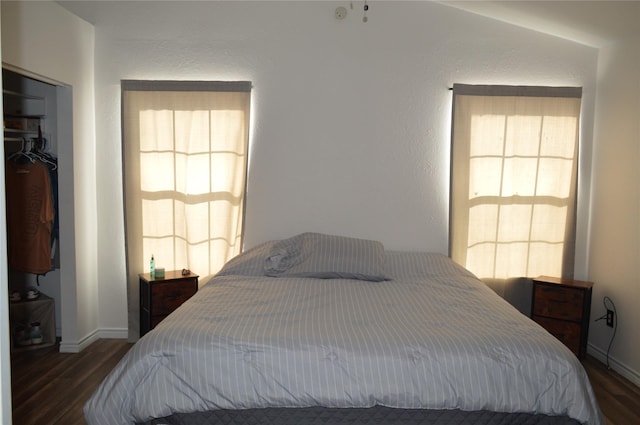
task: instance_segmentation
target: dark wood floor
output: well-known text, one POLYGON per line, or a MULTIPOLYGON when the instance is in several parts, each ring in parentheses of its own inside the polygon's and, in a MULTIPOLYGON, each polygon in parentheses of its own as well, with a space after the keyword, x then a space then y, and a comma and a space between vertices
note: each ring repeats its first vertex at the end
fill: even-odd
POLYGON ((80 353, 59 353, 55 347, 12 353, 11 359, 13 420, 13 425, 86 425, 82 410, 84 404, 102 380, 132 346, 126 340, 114 339, 103 339, 95 342, 80 353))
POLYGON ((617 373, 607 368, 607 366, 592 357, 587 356, 583 363, 588 374, 602 412, 608 425, 640 424, 640 388, 628 380, 617 373))
MULTIPOLYGON (((97 386, 132 345, 123 340, 105 339, 96 342, 78 354, 58 353, 56 347, 24 352, 12 353, 12 379, 13 425, 86 425, 81 408, 97 386)), ((608 425, 623 425, 640 424, 640 388, 611 370, 590 356, 583 362, 608 425)))

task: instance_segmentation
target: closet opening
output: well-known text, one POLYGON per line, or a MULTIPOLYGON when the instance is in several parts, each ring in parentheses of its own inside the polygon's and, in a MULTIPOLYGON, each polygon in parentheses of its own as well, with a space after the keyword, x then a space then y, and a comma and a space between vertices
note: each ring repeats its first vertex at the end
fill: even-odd
POLYGON ((8 279, 10 340, 12 353, 54 345, 62 334, 62 259, 60 223, 60 189, 72 171, 62 169, 59 162, 62 135, 71 133, 71 103, 70 88, 52 84, 3 68, 2 72, 4 127, 5 192, 6 206, 8 279))

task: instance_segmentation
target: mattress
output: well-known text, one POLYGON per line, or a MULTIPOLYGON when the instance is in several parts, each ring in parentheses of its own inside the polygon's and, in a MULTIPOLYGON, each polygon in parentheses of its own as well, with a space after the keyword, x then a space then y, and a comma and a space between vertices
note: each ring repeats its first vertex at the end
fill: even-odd
POLYGON ((266 412, 259 409, 389 409, 410 411, 487 412, 546 416, 588 425, 604 424, 583 365, 565 346, 494 293, 477 278, 442 254, 387 251, 382 252, 384 279, 373 280, 265 275, 265 260, 273 251, 275 242, 267 243, 237 257, 200 289, 198 293, 137 342, 95 392, 85 406, 85 417, 90 425, 128 425, 176 415, 209 412, 266 412))

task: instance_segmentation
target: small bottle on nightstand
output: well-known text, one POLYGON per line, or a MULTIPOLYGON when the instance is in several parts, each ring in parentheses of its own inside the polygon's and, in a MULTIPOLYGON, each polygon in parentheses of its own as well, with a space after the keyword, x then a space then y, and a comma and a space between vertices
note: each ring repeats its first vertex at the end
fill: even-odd
POLYGON ((150 262, 150 277, 152 280, 155 279, 155 260, 153 254, 152 254, 150 262))

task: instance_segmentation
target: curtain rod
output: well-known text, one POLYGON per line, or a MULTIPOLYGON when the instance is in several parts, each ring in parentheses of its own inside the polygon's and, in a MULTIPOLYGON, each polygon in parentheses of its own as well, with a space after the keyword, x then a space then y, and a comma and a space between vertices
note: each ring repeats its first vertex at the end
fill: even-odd
POLYGON ((582 92, 582 87, 577 87, 559 86, 555 87, 551 86, 535 86, 513 85, 477 85, 459 84, 455 83, 453 87, 447 89, 455 91, 459 94, 466 95, 493 96, 508 96, 543 97, 556 97, 581 98, 582 92))

